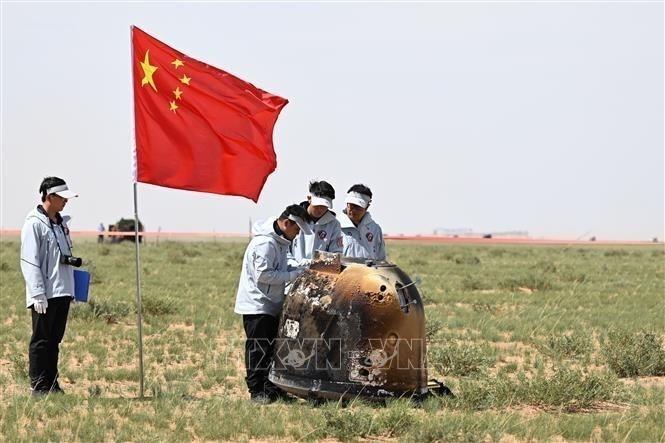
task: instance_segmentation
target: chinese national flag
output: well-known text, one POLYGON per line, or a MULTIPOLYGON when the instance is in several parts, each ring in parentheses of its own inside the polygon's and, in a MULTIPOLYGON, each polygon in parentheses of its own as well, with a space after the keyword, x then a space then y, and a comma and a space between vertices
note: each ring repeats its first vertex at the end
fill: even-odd
POLYGON ((136 181, 160 186, 219 194, 243 196, 256 201, 267 178, 276 168, 276 158, 273 148, 272 134, 274 125, 282 108, 289 102, 285 99, 264 91, 224 71, 189 57, 157 40, 136 27, 132 27, 132 58, 136 144, 136 181))

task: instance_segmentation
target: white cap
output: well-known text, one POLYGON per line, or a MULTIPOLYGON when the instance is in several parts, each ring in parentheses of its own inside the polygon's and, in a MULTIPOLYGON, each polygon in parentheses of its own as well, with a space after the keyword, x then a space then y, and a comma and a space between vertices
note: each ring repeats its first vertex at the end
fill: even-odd
POLYGON ((310 195, 310 204, 314 206, 325 206, 329 209, 332 209, 333 205, 332 199, 322 196, 318 196, 311 194, 310 195))
POLYGON ((78 197, 78 194, 70 190, 66 184, 55 186, 46 190, 46 195, 55 194, 63 198, 69 199, 71 198, 78 197))
POLYGON ((289 219, 295 222, 306 235, 311 235, 312 231, 308 223, 306 222, 301 218, 293 215, 289 215, 288 218, 289 219))
POLYGON ((348 203, 356 205, 366 209, 371 201, 371 197, 367 195, 356 192, 351 192, 347 194, 345 199, 345 203, 348 203))

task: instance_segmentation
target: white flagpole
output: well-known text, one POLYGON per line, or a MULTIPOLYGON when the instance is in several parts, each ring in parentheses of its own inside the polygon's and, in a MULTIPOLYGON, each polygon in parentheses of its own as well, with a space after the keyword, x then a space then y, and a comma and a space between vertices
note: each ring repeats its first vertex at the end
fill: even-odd
MULTIPOLYGON (((136 146, 134 141, 133 158, 133 195, 134 205, 135 227, 135 252, 136 274, 136 301, 137 323, 137 336, 139 360, 139 398, 144 398, 144 376, 143 353, 142 326, 142 304, 141 295, 140 272, 139 229, 138 207, 137 196, 137 169, 136 146)), ((132 36, 133 32, 133 26, 130 26, 131 69, 132 91, 134 86, 134 68, 133 64, 135 59, 132 36)), ((132 114, 134 113, 134 108, 132 105, 132 114)), ((133 115, 132 116, 132 123, 135 120, 133 115)))
POLYGON ((139 357, 139 397, 144 398, 144 375, 143 354, 142 331, 142 307, 140 277, 140 264, 139 241, 139 222, 137 204, 137 182, 134 182, 133 186, 135 221, 135 245, 136 267, 136 299, 137 321, 137 333, 139 357))

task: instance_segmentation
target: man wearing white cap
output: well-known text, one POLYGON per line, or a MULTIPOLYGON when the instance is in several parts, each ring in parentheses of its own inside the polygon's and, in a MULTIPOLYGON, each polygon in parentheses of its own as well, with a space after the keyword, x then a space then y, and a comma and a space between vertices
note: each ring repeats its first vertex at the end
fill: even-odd
POLYGON ((72 245, 66 220, 60 214, 69 199, 79 196, 70 190, 64 180, 57 177, 46 177, 42 182, 39 189, 42 203, 30 212, 27 216, 21 232, 21 244, 20 265, 26 284, 26 307, 31 309, 32 323, 32 335, 29 347, 29 371, 32 394, 36 396, 62 392, 58 382, 58 368, 59 346, 65 331, 70 303, 74 295, 74 283, 73 266, 81 266, 81 259, 72 256, 72 245))
POLYGON ((344 236, 343 242, 344 244, 344 256, 370 259, 375 260, 386 260, 385 244, 381 228, 372 218, 368 210, 372 197, 372 193, 369 188, 361 184, 355 184, 349 190, 345 199, 346 209, 340 214, 339 219, 344 236))
POLYGON ((294 239, 289 256, 289 262, 294 265, 301 266, 306 266, 310 264, 315 250, 337 253, 341 253, 343 249, 343 236, 339 222, 336 218, 335 213, 331 211, 335 194, 334 188, 327 181, 311 181, 307 200, 300 204, 307 212, 311 220, 309 224, 312 232, 308 234, 302 232, 294 239))
POLYGON ((292 241, 300 232, 311 233, 306 210, 300 206, 295 204, 287 207, 279 217, 256 223, 253 228, 253 237, 246 249, 236 297, 235 312, 243 316, 243 325, 247 337, 245 349, 246 382, 252 401, 262 404, 270 403, 284 396, 282 392, 268 380, 268 373, 273 354, 274 340, 276 339, 280 313, 283 305, 286 284, 294 280, 302 273, 303 269, 290 266, 287 261, 287 254, 292 241))

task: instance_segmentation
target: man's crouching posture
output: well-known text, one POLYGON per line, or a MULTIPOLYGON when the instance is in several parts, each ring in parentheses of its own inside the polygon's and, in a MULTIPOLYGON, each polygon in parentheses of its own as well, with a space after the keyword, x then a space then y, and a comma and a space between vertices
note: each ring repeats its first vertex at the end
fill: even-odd
POLYGON ((245 348, 246 381, 252 401, 262 404, 268 404, 286 395, 268 379, 269 370, 274 350, 274 343, 277 336, 279 318, 284 300, 284 292, 285 284, 296 279, 304 269, 290 267, 287 263, 287 254, 292 241, 299 233, 301 229, 306 233, 311 233, 308 223, 307 211, 299 205, 292 205, 287 207, 279 217, 256 223, 253 228, 253 237, 245 252, 235 305, 235 312, 242 315, 244 328, 247 338, 245 348))

